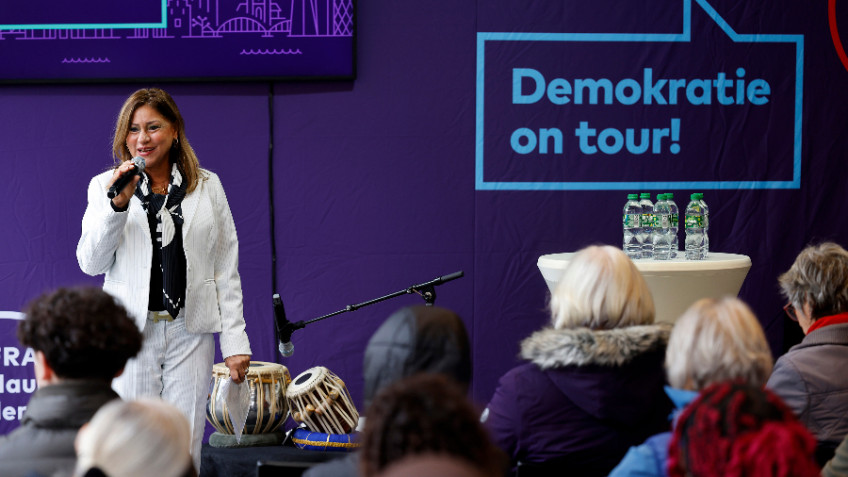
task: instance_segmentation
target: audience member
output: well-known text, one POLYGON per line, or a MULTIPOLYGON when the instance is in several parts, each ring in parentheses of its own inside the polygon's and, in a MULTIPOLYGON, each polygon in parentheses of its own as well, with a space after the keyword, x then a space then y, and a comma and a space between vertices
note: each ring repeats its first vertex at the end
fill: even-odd
POLYGON ((628 448, 669 427, 668 416, 672 406, 663 389, 665 379, 662 364, 671 325, 654 324, 654 303, 646 282, 631 260, 620 249, 610 246, 591 246, 573 255, 551 299, 551 327, 539 330, 521 343, 521 357, 527 361, 502 376, 483 418, 492 431, 495 443, 508 453, 512 463, 539 463, 554 460, 573 475, 606 475, 624 455, 628 448))
POLYGON ((848 252, 833 242, 805 248, 798 256, 790 269, 778 278, 781 290, 788 303, 784 308, 789 316, 798 323, 805 334, 803 340, 778 359, 767 386, 781 397, 818 440, 817 456, 819 463, 824 463, 833 455, 833 451, 848 434, 848 374, 834 371, 848 365, 848 252))
MULTIPOLYGON (((380 390, 398 380, 419 372, 439 373, 450 377, 466 392, 471 376, 471 362, 468 336, 462 320, 453 312, 444 308, 432 306, 412 306, 400 310, 391 315, 376 331, 368 342, 364 355, 363 373, 364 383, 364 400, 366 408, 380 390)), ((305 472, 304 477, 356 477, 358 473, 359 452, 355 452, 345 458, 335 460, 315 466, 305 472)))
POLYGON ((445 376, 431 373, 421 373, 395 382, 378 393, 367 410, 367 419, 362 437, 361 476, 373 477, 392 464, 410 456, 432 454, 443 454, 458 458, 480 470, 485 476, 502 476, 505 470, 506 458, 492 443, 485 428, 479 422, 478 413, 467 399, 464 391, 445 376))
POLYGON ((47 475, 70 473, 75 463, 74 440, 79 428, 90 419, 101 406, 119 397, 109 386, 113 378, 121 373, 126 361, 137 354, 141 347, 142 337, 126 310, 109 295, 98 288, 61 288, 36 299, 27 306, 24 320, 19 324, 17 333, 20 343, 34 350, 35 361, 34 368, 38 388, 31 398, 20 427, 0 440, 0 466, 4 477, 24 476, 31 472, 47 475))
POLYGON ((190 453, 190 425, 184 414, 174 406, 158 398, 142 398, 135 401, 114 401, 104 406, 96 413, 91 422, 80 430, 76 442, 78 456, 75 477, 197 477, 190 453))
POLYGON ((403 458, 397 462, 387 466, 385 470, 379 473, 376 477, 431 477, 435 476, 442 477, 492 477, 486 475, 478 468, 458 458, 442 454, 430 454, 403 458))
POLYGON ((691 476, 706 477, 811 477, 819 475, 819 469, 814 459, 815 439, 784 403, 773 392, 742 382, 726 382, 709 386, 681 415, 670 443, 668 467, 669 475, 675 477, 691 476))
MULTIPOLYGON (((698 392, 712 384, 732 380, 740 380, 756 387, 763 387, 772 369, 772 356, 761 326, 749 307, 737 298, 728 297, 721 299, 705 298, 696 302, 679 318, 671 332, 665 358, 666 372, 670 386, 665 390, 676 406, 675 415, 698 396, 698 392)), ((630 449, 621 462, 611 473, 609 477, 638 476, 667 476, 666 463, 671 432, 664 432, 651 437, 642 444, 630 449)))

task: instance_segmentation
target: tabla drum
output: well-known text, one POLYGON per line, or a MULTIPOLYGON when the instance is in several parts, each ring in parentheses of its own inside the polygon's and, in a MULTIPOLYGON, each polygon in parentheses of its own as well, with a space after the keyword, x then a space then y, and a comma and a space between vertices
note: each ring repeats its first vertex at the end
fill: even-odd
MULTIPOLYGON (((276 363, 252 361, 244 379, 250 390, 250 404, 243 434, 265 434, 275 432, 287 419, 288 408, 285 397, 286 389, 291 380, 288 369, 284 366, 276 363)), ((234 434, 233 425, 224 399, 220 394, 221 386, 230 376, 230 371, 223 362, 213 365, 213 373, 207 405, 207 420, 220 434, 234 434)))
POLYGON ((352 432, 357 424, 359 415, 356 409, 343 381, 337 376, 324 367, 319 366, 311 368, 297 376, 290 384, 286 391, 286 396, 292 417, 296 422, 304 424, 311 431, 329 434, 346 434, 352 432))

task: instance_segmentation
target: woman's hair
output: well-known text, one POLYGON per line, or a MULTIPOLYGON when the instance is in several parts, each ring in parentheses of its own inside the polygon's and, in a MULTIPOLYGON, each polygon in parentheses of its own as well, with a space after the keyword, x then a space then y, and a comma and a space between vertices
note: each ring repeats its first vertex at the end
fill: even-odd
POLYGON ((25 319, 18 324, 17 336, 21 344, 43 353, 47 362, 58 377, 72 379, 99 379, 110 381, 123 369, 127 361, 140 351, 143 337, 134 321, 129 316, 127 310, 110 295, 101 289, 93 287, 60 288, 34 299, 25 310, 25 319))
POLYGON ((795 261, 789 270, 781 275, 778 279, 783 295, 798 309, 806 303, 810 305, 813 319, 848 311, 848 252, 839 245, 831 242, 827 242, 819 245, 808 246, 796 257, 795 261))
POLYGON ((80 430, 76 441, 77 453, 76 477, 82 476, 95 467, 108 477, 132 476, 137 477, 183 477, 196 475, 190 453, 191 431, 186 417, 172 405, 160 399, 143 398, 135 401, 114 400, 100 408, 88 425, 80 430))
POLYGON ((682 413, 674 430, 669 447, 668 472, 670 476, 725 477, 811 477, 820 475, 814 457, 816 440, 785 404, 769 390, 742 382, 723 382, 708 387, 682 413))
POLYGON ((564 328, 587 327, 594 330, 649 324, 653 323, 655 310, 652 295, 643 277, 633 263, 620 249, 610 246, 590 246, 579 251, 572 257, 551 297, 550 306, 553 327, 559 329, 564 328))
POLYGON ((144 105, 150 106, 163 116, 177 132, 177 139, 171 149, 169 161, 178 165, 187 182, 187 192, 191 192, 195 189, 200 178, 200 167, 198 159, 186 136, 184 121, 176 104, 171 96, 163 90, 155 88, 137 90, 127 98, 118 115, 115 128, 113 142, 113 156, 117 167, 124 161, 132 159, 127 147, 126 142, 133 115, 138 108, 144 105))
POLYGON ((669 384, 678 389, 700 390, 716 382, 740 379, 754 386, 764 386, 771 373, 773 365, 772 355, 760 323, 746 304, 733 296, 720 299, 705 298, 696 302, 678 319, 671 332, 666 353, 665 363, 669 384))
POLYGON ((427 454, 444 454, 461 459, 482 470, 485 475, 503 475, 506 458, 494 445, 480 422, 478 413, 452 380, 440 374, 421 373, 400 380, 381 390, 375 397, 366 413, 367 417, 362 437, 360 469, 363 476, 372 477, 391 464, 409 456, 427 454))

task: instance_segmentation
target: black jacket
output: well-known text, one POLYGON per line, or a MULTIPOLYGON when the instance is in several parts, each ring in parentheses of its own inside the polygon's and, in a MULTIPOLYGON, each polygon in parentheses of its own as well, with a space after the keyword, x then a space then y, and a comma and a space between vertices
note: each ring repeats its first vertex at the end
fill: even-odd
MULTIPOLYGON (((467 389, 471 376, 470 344, 464 324, 456 314, 446 309, 438 307, 412 306, 398 311, 389 317, 372 336, 365 350, 363 363, 364 401, 366 408, 380 390, 396 381, 419 372, 428 372, 446 374, 467 389)), ((347 457, 313 467, 304 473, 304 477, 358 477, 358 454, 354 454, 347 457)))
POLYGON ((56 383, 38 389, 30 399, 21 426, 6 436, 0 438, 0 472, 5 477, 25 476, 35 472, 47 476, 72 474, 76 460, 74 442, 77 432, 81 426, 90 420, 98 409, 104 404, 119 397, 111 388, 108 382, 81 380, 56 383))

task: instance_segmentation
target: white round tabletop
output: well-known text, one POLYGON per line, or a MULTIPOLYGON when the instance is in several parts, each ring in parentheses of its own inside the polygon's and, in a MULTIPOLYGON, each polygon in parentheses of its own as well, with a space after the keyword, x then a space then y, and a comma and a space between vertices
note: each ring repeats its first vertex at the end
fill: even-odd
MULTIPOLYGON (((654 298, 657 321, 673 322, 695 301, 701 298, 710 297, 718 298, 727 295, 737 295, 752 263, 748 256, 739 254, 711 252, 706 260, 687 260, 679 253, 677 258, 671 260, 635 259, 634 263, 645 279, 654 298)), ((536 263, 552 293, 574 253, 554 253, 540 256, 536 263)))

